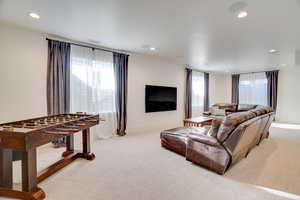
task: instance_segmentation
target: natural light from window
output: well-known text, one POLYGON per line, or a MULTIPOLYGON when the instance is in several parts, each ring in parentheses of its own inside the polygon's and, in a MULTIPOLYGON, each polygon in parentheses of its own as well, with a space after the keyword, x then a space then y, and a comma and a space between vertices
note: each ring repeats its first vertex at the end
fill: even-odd
POLYGON ((193 117, 198 116, 199 116, 202 114, 204 105, 204 74, 203 72, 193 71, 192 74, 192 113, 193 117))
POLYGON ((264 72, 260 73, 240 74, 239 91, 239 103, 242 104, 250 104, 267 105, 267 81, 266 74, 264 72))
POLYGON ((93 49, 74 46, 72 46, 71 53, 71 75, 70 79, 71 85, 71 112, 78 112, 98 113, 102 114, 109 113, 115 113, 115 78, 113 64, 113 56, 111 52, 107 52, 93 49))
MULTIPOLYGON (((115 86, 114 73, 113 68, 104 68, 96 67, 96 63, 97 62, 93 61, 93 65, 92 69, 88 70, 87 71, 87 66, 78 64, 73 59, 72 66, 72 75, 74 76, 89 86, 94 88, 99 86, 94 84, 94 80, 95 81, 92 77, 99 76, 100 86, 99 84, 100 88, 98 89, 107 90, 115 90, 115 86), (99 75, 97 75, 93 74, 95 73, 99 75)), ((110 63, 108 63, 101 63, 97 65, 106 65, 110 63)))

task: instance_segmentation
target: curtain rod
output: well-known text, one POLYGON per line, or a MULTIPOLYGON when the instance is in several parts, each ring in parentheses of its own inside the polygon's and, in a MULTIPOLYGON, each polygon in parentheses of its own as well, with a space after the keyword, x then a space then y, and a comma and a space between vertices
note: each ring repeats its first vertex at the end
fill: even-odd
MULTIPOLYGON (((110 50, 101 48, 95 47, 90 46, 76 43, 67 41, 60 40, 58 39, 54 39, 46 38, 47 41, 51 40, 53 41, 57 41, 69 43, 72 45, 79 46, 87 48, 95 49, 108 52, 115 53, 121 53, 119 52, 110 50)), ((124 54, 128 56, 130 56, 129 54, 123 53, 124 54)))
MULTIPOLYGON (((238 74, 247 74, 260 73, 272 71, 281 71, 278 69, 276 70, 271 70, 263 71, 251 72, 237 73, 233 73, 233 75, 238 74)), ((209 72, 200 70, 192 68, 187 67, 184 69, 189 69, 195 71, 206 73, 211 73, 209 72)))
POLYGON ((185 67, 187 68, 184 69, 190 69, 190 70, 204 73, 211 73, 209 72, 200 70, 192 68, 185 67))
POLYGON ((250 72, 238 73, 234 73, 234 75, 237 74, 249 74, 260 73, 272 71, 281 71, 279 70, 266 70, 268 71, 264 71, 250 72))

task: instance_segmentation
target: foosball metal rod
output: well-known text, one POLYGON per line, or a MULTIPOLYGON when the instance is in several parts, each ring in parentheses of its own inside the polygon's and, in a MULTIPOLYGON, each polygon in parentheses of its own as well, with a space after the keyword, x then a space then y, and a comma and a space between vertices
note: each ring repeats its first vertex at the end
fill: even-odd
POLYGON ((60 136, 68 136, 74 133, 70 132, 66 132, 51 130, 52 131, 48 130, 50 131, 45 131, 42 133, 49 134, 60 136))
POLYGON ((62 127, 66 128, 73 129, 81 130, 79 126, 71 125, 66 125, 62 127))
POLYGON ((62 132, 68 132, 75 133, 80 131, 80 129, 70 128, 55 128, 54 130, 62 132))

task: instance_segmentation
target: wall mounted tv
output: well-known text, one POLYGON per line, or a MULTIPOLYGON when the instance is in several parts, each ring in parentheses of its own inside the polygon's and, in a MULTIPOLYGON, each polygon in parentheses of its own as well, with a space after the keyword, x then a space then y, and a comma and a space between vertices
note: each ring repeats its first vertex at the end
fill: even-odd
POLYGON ((166 87, 160 86, 146 85, 145 98, 145 109, 146 113, 152 112, 169 111, 176 110, 177 108, 177 88, 175 87, 166 87))

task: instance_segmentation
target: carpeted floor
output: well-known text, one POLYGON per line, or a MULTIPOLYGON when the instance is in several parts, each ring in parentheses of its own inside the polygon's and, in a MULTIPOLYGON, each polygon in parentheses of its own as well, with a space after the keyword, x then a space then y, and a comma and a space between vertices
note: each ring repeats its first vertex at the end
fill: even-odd
MULTIPOLYGON (((118 137, 101 141, 97 141, 92 145, 97 157, 94 161, 79 160, 74 162, 66 168, 44 181, 40 186, 45 190, 48 200, 134 200, 168 200, 233 199, 246 200, 261 199, 265 200, 298 199, 300 194, 300 130, 285 129, 272 127, 271 136, 249 154, 247 158, 243 160, 233 167, 223 176, 218 175, 188 162, 183 157, 160 147, 159 131, 146 134, 129 134, 125 137, 118 137)), ((58 158, 63 149, 53 149, 47 146, 39 149, 38 166, 42 169, 58 158)), ((16 162, 14 168, 16 186, 20 181, 20 162, 16 162)))
POLYGON ((274 189, 294 194, 300 195, 300 126, 293 126, 286 129, 284 124, 274 124, 271 130, 271 135, 269 139, 265 140, 249 154, 247 158, 243 160, 226 173, 226 177, 236 181, 256 185, 274 189))

